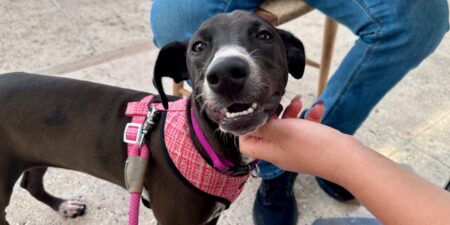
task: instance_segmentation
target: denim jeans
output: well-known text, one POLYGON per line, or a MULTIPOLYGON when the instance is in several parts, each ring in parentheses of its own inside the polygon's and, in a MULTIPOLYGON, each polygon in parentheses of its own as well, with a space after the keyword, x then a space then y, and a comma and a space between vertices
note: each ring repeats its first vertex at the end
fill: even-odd
MULTIPOLYGON (((324 102, 325 110, 322 123, 337 129, 346 134, 354 134, 373 108, 391 88, 395 86, 409 71, 419 65, 421 61, 434 51, 449 28, 449 10, 447 0, 306 0, 306 2, 348 28, 359 37, 335 73, 331 78, 324 92, 318 99, 324 102)), ((188 40, 198 27, 209 17, 222 12, 229 12, 238 9, 253 11, 263 0, 238 1, 234 0, 155 0, 151 10, 151 25, 154 36, 154 41, 158 48, 174 40, 182 41, 188 40)), ((268 162, 261 162, 260 167, 260 176, 264 179, 272 179, 285 172, 268 162)))

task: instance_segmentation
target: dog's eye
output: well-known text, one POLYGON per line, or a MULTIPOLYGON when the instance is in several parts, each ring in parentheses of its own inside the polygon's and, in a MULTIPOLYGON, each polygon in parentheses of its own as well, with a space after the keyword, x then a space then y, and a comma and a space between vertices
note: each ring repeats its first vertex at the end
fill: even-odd
POLYGON ((198 41, 194 43, 192 47, 192 51, 193 51, 197 53, 199 53, 205 50, 207 46, 206 44, 200 41, 198 41))
POLYGON ((268 41, 272 39, 273 37, 273 36, 270 32, 263 30, 265 31, 262 31, 257 34, 257 38, 261 40, 268 41))

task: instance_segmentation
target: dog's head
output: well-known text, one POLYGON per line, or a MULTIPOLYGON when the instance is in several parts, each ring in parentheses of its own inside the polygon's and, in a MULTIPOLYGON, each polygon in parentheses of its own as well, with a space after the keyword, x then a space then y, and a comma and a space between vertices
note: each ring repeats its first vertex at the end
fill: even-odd
POLYGON ((266 122, 277 110, 282 97, 284 95, 289 73, 294 77, 298 79, 302 77, 305 65, 305 56, 303 44, 290 33, 275 28, 268 22, 253 14, 241 11, 236 11, 229 14, 219 14, 205 21, 188 43, 174 42, 169 44, 162 48, 155 65, 154 82, 164 101, 165 95, 162 88, 161 77, 166 76, 173 78, 176 83, 191 78, 193 86, 193 97, 196 107, 200 107, 213 122, 218 124, 221 130, 236 135, 242 135, 250 132, 266 122))

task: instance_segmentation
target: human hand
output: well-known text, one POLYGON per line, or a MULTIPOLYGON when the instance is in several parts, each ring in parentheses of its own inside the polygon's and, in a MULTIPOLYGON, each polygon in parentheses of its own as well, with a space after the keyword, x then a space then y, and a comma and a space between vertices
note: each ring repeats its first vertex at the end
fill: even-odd
POLYGON ((450 195, 439 187, 404 169, 392 161, 358 142, 357 140, 334 129, 318 123, 323 113, 323 104, 318 104, 310 110, 306 119, 296 119, 297 115, 301 109, 301 101, 296 97, 286 109, 282 119, 273 119, 259 128, 254 133, 239 137, 241 152, 255 158, 262 159, 273 163, 283 169, 296 172, 306 173, 318 176, 339 184, 346 188, 384 224, 448 224, 448 213, 450 209, 450 195), (414 213, 418 210, 422 213, 414 213))
POLYGON ((340 160, 336 152, 341 149, 337 147, 345 142, 347 136, 334 129, 318 123, 321 119, 324 109, 323 103, 320 102, 311 109, 305 119, 296 119, 302 107, 301 99, 297 97, 292 100, 290 104, 286 109, 281 119, 273 119, 250 134, 240 137, 239 141, 241 152, 251 157, 264 160, 269 161, 286 170, 312 174, 327 178, 331 176, 340 160))

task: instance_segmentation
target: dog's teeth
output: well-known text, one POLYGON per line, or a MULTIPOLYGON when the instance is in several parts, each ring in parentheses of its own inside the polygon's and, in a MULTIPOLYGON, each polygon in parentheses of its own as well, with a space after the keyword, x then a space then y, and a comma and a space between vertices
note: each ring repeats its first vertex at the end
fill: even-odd
POLYGON ((239 112, 229 112, 228 109, 224 108, 221 109, 221 110, 225 115, 226 118, 232 118, 245 115, 248 115, 256 111, 257 103, 252 103, 252 105, 247 109, 243 111, 239 112))
POLYGON ((223 113, 227 113, 228 111, 229 110, 225 107, 223 107, 220 111, 223 113))
POLYGON ((252 103, 251 108, 256 109, 257 107, 257 103, 255 102, 256 103, 252 103))

